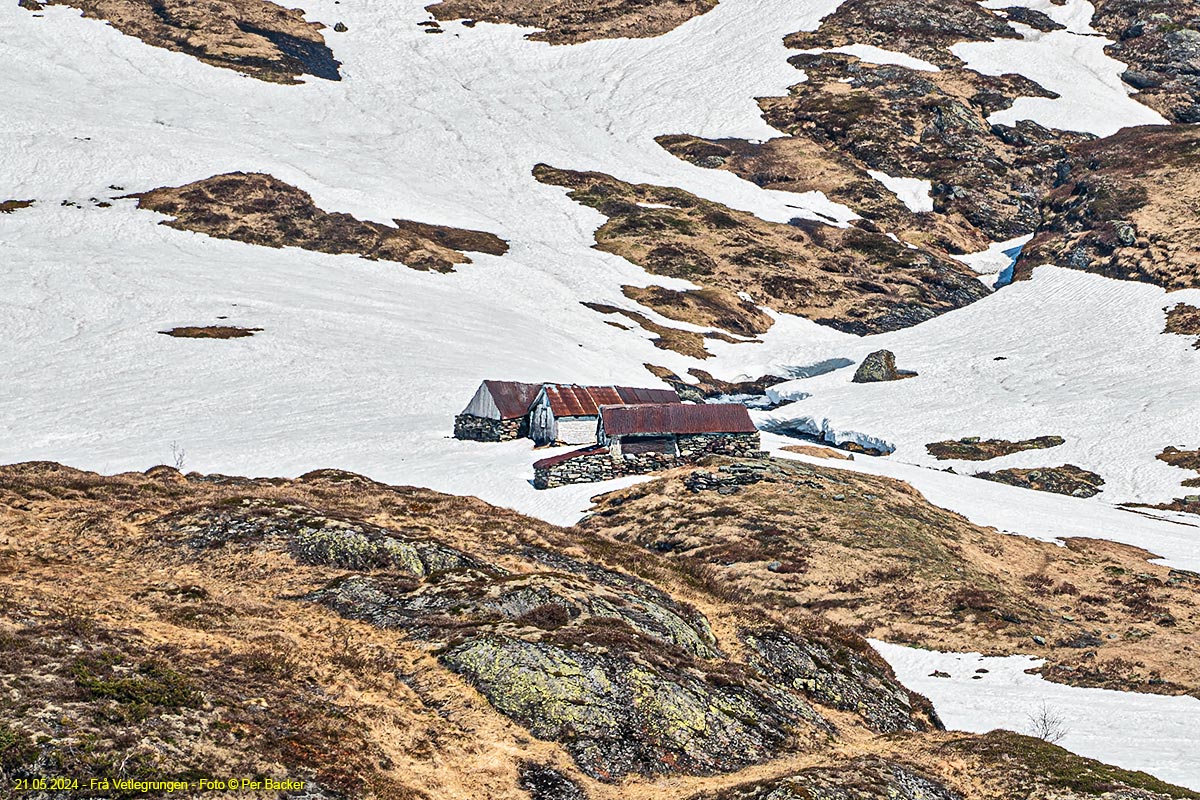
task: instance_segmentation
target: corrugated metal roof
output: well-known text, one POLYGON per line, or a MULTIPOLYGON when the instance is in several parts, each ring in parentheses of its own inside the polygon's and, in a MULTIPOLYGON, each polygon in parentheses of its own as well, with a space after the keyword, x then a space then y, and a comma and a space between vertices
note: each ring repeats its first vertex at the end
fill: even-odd
POLYGON ((533 465, 535 469, 540 469, 549 468, 562 463, 581 457, 595 455, 608 452, 606 447, 598 446, 592 446, 583 449, 572 451, 567 453, 549 457, 536 461, 533 465))
POLYGON ((749 433, 757 431, 745 406, 738 404, 702 404, 694 405, 672 404, 607 405, 600 409, 605 433, 610 436, 645 434, 749 433))
POLYGON ((679 404, 680 399, 674 390, 611 386, 588 386, 553 384, 546 384, 545 388, 551 409, 555 417, 572 416, 597 416, 602 405, 635 404, 679 404))
POLYGON ((484 384, 488 389, 503 419, 512 419, 524 416, 542 388, 542 384, 533 384, 510 381, 484 380, 484 384))

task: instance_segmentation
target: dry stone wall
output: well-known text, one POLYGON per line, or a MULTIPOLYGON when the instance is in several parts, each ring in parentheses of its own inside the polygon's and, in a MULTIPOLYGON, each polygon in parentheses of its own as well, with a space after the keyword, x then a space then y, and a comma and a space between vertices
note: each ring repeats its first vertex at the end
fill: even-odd
POLYGON ((528 434, 527 418, 504 420, 491 419, 467 414, 462 414, 455 417, 454 432, 455 439, 488 442, 509 441, 524 437, 528 434))

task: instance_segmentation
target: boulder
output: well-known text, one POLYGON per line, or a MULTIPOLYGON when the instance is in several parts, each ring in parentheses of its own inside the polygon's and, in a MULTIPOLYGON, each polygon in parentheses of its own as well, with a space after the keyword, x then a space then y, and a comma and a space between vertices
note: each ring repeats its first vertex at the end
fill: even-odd
POLYGON ((869 354, 859 366, 851 382, 864 383, 892 381, 914 376, 918 373, 905 370, 897 370, 894 353, 888 350, 879 350, 869 354))

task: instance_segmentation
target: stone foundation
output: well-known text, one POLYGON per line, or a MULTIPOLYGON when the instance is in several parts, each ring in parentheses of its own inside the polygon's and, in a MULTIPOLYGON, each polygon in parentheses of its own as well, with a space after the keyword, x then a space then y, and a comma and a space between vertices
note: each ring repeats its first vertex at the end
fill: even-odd
POLYGON ((760 450, 759 434, 755 433, 682 435, 678 437, 680 456, 675 456, 658 453, 629 454, 618 457, 612 455, 607 448, 596 447, 563 456, 546 459, 534 465, 534 486, 538 489, 546 489, 564 485, 604 481, 630 475, 644 474, 690 463, 707 455, 721 455, 739 457, 761 457, 767 455, 760 450))
POLYGON ((464 440, 487 442, 511 441, 528 435, 528 423, 526 418, 499 420, 464 414, 455 417, 454 430, 454 438, 464 440))
POLYGON ((534 465, 534 485, 538 490, 571 484, 605 481, 629 475, 643 474, 673 467, 683 462, 674 456, 652 453, 616 458, 606 449, 559 461, 547 466, 534 465))
POLYGON ((761 445, 759 432, 748 433, 682 434, 677 437, 679 456, 683 459, 693 459, 708 455, 721 455, 737 457, 755 457, 759 455, 761 445))

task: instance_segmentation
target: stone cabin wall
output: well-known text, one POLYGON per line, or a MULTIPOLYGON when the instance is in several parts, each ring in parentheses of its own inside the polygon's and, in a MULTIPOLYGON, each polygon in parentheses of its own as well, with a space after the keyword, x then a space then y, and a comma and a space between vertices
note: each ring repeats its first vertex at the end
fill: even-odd
POLYGON ((534 487, 544 489, 571 484, 605 481, 624 476, 653 472, 692 462, 707 455, 720 455, 740 457, 758 457, 764 455, 760 449, 759 433, 747 433, 682 435, 678 437, 679 456, 656 453, 617 456, 607 449, 565 460, 547 467, 535 467, 534 487))
POLYGON ((509 441, 528 436, 528 420, 526 416, 518 419, 501 420, 462 414, 455 417, 454 430, 454 438, 464 440, 487 442, 509 441))
POLYGON ((678 465, 682 461, 674 456, 653 453, 615 458, 607 450, 566 460, 549 467, 535 467, 534 485, 536 489, 544 489, 571 484, 605 481, 624 476, 652 472, 678 465))
POLYGON ((692 459, 708 455, 722 455, 742 457, 755 457, 760 453, 761 443, 758 431, 750 433, 726 433, 682 434, 677 437, 678 450, 681 458, 692 459))

